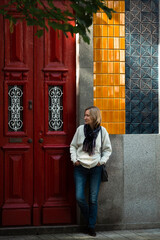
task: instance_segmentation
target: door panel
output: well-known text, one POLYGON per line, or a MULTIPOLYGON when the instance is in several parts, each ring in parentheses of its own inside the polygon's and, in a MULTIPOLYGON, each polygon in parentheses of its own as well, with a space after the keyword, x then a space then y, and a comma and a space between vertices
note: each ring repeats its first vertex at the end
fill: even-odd
POLYGON ((10 33, 9 26, 9 21, 1 19, 1 23, 3 23, 4 28, 2 28, 4 32, 4 39, 0 39, 0 45, 5 47, 1 55, 1 62, 0 94, 1 98, 0 111, 0 142, 1 146, 0 155, 0 174, 4 180, 0 182, 0 187, 4 192, 0 192, 1 222, 3 226, 16 225, 32 225, 31 217, 33 198, 33 143, 28 143, 28 139, 33 139, 33 110, 28 108, 28 102, 33 100, 33 59, 29 57, 33 54, 33 42, 29 42, 33 37, 33 31, 31 28, 27 27, 25 22, 19 22, 15 25, 13 34, 10 33))
POLYGON ((35 123, 34 129, 35 131, 35 165, 40 167, 35 169, 35 176, 41 171, 39 182, 35 180, 34 203, 34 224, 36 225, 40 224, 36 220, 42 211, 42 224, 75 223, 75 203, 74 192, 72 168, 69 153, 69 145, 75 130, 75 103, 75 40, 70 37, 67 39, 61 34, 50 29, 49 32, 46 32, 43 38, 39 39, 35 38, 35 45, 34 49, 37 55, 37 60, 35 68, 35 85, 38 85, 38 90, 36 90, 34 95, 35 99, 34 104, 35 102, 34 108, 36 112, 36 116, 40 121, 35 123), (38 98, 42 102, 39 104, 38 98), (44 58, 44 62, 40 61, 44 58))
MULTIPOLYGON (((21 225, 65 224, 75 223, 75 210, 76 208, 73 181, 73 167, 70 160, 69 146, 75 130, 76 121, 75 94, 75 39, 70 36, 67 38, 60 32, 50 29, 40 38, 35 36, 36 28, 31 27, 27 27, 25 22, 18 21, 14 28, 13 34, 10 33, 8 20, 3 20, 0 15, 0 31, 1 35, 0 42, 2 49, 0 61, 0 102, 0 224, 4 226, 21 225)), ((56 3, 63 7, 61 2, 56 3)))

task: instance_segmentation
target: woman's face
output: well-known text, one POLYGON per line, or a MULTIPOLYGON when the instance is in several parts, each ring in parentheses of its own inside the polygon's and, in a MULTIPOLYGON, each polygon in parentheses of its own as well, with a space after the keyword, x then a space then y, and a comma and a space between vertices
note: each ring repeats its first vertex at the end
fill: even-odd
POLYGON ((85 124, 89 124, 92 128, 93 124, 93 119, 91 118, 90 111, 88 110, 86 110, 84 116, 84 117, 85 124))

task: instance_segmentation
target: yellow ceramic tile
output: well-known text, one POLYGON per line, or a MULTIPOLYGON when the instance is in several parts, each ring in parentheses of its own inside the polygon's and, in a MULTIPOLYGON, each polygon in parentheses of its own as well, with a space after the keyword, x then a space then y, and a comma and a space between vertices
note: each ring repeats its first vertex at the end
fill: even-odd
POLYGON ((119 73, 120 71, 120 63, 118 62, 114 62, 114 73, 119 73))
POLYGON ((102 59, 102 50, 96 49, 94 51, 94 61, 101 61, 102 59))
POLYGON ((125 74, 120 74, 120 85, 125 85, 125 74))
POLYGON ((108 98, 107 105, 107 109, 112 110, 114 109, 114 99, 112 98, 108 98))
POLYGON ((108 98, 113 98, 114 96, 114 87, 112 86, 108 86, 107 89, 108 94, 108 98))
POLYGON ((102 48, 106 49, 108 46, 108 38, 103 37, 102 40, 102 48))
POLYGON ((114 85, 114 75, 112 74, 108 74, 108 85, 114 85))
POLYGON ((114 9, 116 12, 120 12, 120 1, 114 1, 114 9))
POLYGON ((120 47, 120 40, 122 39, 118 38, 114 38, 114 47, 115 49, 119 49, 120 47))
POLYGON ((100 74, 94 74, 94 78, 96 81, 96 85, 100 85, 98 86, 103 85, 103 76, 100 74))
POLYGON ((102 125, 105 129, 106 127, 107 132, 110 134, 108 126, 108 123, 103 123, 102 121, 102 125))
POLYGON ((119 123, 119 134, 125 134, 125 123, 119 123))
POLYGON ((108 8, 113 8, 114 7, 114 3, 113 5, 114 1, 108 1, 108 8))
POLYGON ((103 93, 103 88, 98 86, 97 86, 95 90, 95 97, 100 98, 98 97, 102 97, 103 93))
POLYGON ((110 25, 108 25, 108 36, 110 37, 114 36, 114 26, 110 25))
POLYGON ((108 73, 108 62, 103 62, 102 65, 102 73, 108 73))
POLYGON ((102 73, 102 63, 100 62, 94 62, 94 73, 102 73))
POLYGON ((113 62, 108 62, 108 73, 113 73, 114 71, 114 66, 113 62))
POLYGON ((125 108, 125 99, 124 98, 120 98, 119 102, 120 100, 120 108, 118 109, 124 110, 125 108))
POLYGON ((120 96, 120 87, 118 86, 114 86, 114 96, 115 98, 119 98, 120 96))
POLYGON ((120 112, 119 117, 119 122, 125 122, 125 111, 120 111, 119 114, 120 112))
POLYGON ((107 113, 109 112, 105 111, 102 111, 102 121, 105 122, 106 122, 107 117, 107 113))
POLYGON ((106 5, 112 8, 118 12, 112 14, 113 18, 109 21, 106 15, 101 9, 94 17, 94 38, 93 42, 94 48, 94 94, 95 98, 93 103, 100 108, 102 115, 102 122, 103 126, 107 129, 110 134, 125 134, 125 7, 125 0, 108 1, 106 0, 106 5))
POLYGON ((102 13, 102 24, 107 24, 108 20, 108 18, 106 14, 104 13, 102 13))
POLYGON ((114 85, 120 85, 120 75, 119 74, 115 74, 114 77, 114 85))
POLYGON ((108 40, 108 47, 109 49, 113 49, 114 47, 114 38, 107 38, 108 40))
POLYGON ((93 53, 93 61, 97 60, 96 59, 96 52, 94 48, 93 53))
POLYGON ((102 61, 107 61, 108 59, 108 50, 102 50, 102 61))
POLYGON ((125 73, 125 62, 120 62, 120 73, 125 73))
POLYGON ((93 36, 102 36, 102 26, 100 25, 94 25, 93 28, 93 36))
POLYGON ((119 111, 113 111, 114 115, 113 113, 113 122, 119 122, 119 111))
POLYGON ((96 98, 93 99, 94 106, 97 106, 96 98))
POLYGON ((93 74, 94 78, 93 76, 93 82, 95 87, 97 85, 96 81, 95 74, 93 74))
POLYGON ((102 35, 103 37, 107 37, 108 35, 108 26, 107 25, 103 25, 102 28, 102 35))
POLYGON ((120 26, 120 37, 125 37, 125 26, 120 26))
POLYGON ((125 49, 125 38, 120 38, 120 49, 125 49))
POLYGON ((119 37, 120 35, 120 27, 115 25, 114 28, 114 35, 115 37, 119 37))
POLYGON ((125 14, 124 13, 120 13, 120 24, 124 25, 125 23, 125 14))
POLYGON ((94 85, 93 89, 93 93, 95 99, 96 97, 96 87, 94 85))
POLYGON ((114 50, 108 50, 108 61, 114 61, 114 50))
POLYGON ((108 100, 109 99, 105 98, 103 100, 103 109, 106 110, 108 109, 108 100))
POLYGON ((107 117, 106 122, 112 122, 113 120, 113 114, 114 116, 113 111, 107 111, 107 117))
POLYGON ((108 74, 103 74, 102 79, 103 77, 103 86, 109 85, 108 84, 108 74))
POLYGON ((121 86, 120 89, 120 96, 121 98, 125 98, 125 86, 121 86))
POLYGON ((95 24, 101 24, 102 23, 101 19, 102 17, 102 13, 96 13, 95 22, 95 24))
POLYGON ((116 25, 120 24, 120 13, 114 13, 114 24, 118 24, 116 25))
POLYGON ((115 61, 119 61, 120 59, 120 51, 118 50, 114 50, 114 59, 115 61))
POLYGON ((120 5, 120 12, 125 12, 125 1, 119 1, 120 5))
POLYGON ((108 87, 103 87, 103 93, 102 97, 105 98, 109 97, 108 96, 108 87))
POLYGON ((124 61, 125 63, 125 50, 120 50, 120 61, 124 61))
POLYGON ((120 105, 120 99, 118 98, 119 99, 114 99, 114 109, 117 110, 119 109, 120 105))
POLYGON ((103 104, 103 99, 101 99, 97 98, 96 101, 96 106, 100 109, 102 109, 103 105, 102 102, 103 104))
POLYGON ((118 129, 116 128, 116 124, 114 123, 109 123, 108 126, 110 130, 110 134, 116 134, 118 129))
POLYGON ((102 38, 94 37, 94 42, 93 40, 94 48, 102 48, 102 38))

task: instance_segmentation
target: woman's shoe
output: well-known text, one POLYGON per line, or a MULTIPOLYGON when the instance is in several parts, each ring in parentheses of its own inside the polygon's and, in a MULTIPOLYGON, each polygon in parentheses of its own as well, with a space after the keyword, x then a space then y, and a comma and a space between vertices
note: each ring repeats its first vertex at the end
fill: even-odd
POLYGON ((95 228, 88 228, 88 233, 90 236, 94 236, 95 238, 96 235, 95 228))

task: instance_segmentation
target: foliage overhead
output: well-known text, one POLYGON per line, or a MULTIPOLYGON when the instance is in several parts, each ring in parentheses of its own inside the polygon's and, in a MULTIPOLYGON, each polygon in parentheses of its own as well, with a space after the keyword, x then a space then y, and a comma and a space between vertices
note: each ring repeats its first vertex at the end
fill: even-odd
POLYGON ((116 12, 111 8, 107 8, 105 0, 61 0, 29 0, 10 0, 4 5, 0 5, 0 14, 1 14, 10 21, 10 29, 13 33, 14 25, 20 19, 26 19, 27 25, 32 26, 37 26, 37 30, 36 35, 39 37, 43 35, 45 28, 48 32, 48 26, 52 27, 55 30, 62 30, 64 34, 68 37, 68 33, 74 34, 79 33, 82 37, 84 41, 88 43, 90 42, 89 33, 89 28, 92 24, 93 20, 93 14, 96 13, 101 8, 107 15, 110 20, 112 17, 112 12, 116 12), (19 17, 14 17, 13 10, 14 9, 19 13, 19 17), (61 9, 59 6, 60 3, 63 7, 61 9))

